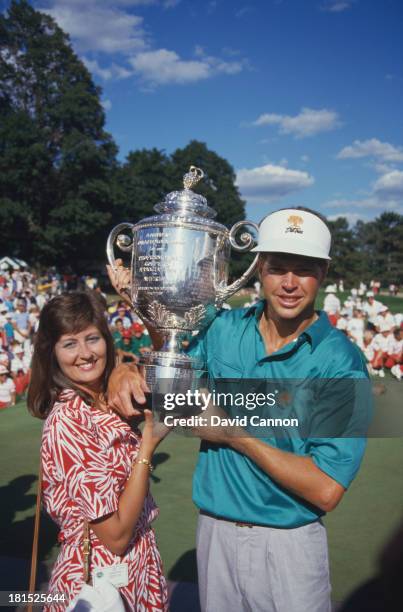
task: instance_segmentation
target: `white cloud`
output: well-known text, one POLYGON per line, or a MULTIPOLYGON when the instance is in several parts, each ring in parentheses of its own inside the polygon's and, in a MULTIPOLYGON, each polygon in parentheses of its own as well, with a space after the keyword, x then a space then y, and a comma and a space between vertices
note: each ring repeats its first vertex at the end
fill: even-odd
POLYGON ((201 48, 197 48, 197 60, 183 60, 176 52, 165 49, 161 49, 146 51, 137 54, 129 60, 136 74, 142 78, 145 82, 152 86, 174 83, 181 84, 199 81, 209 78, 219 73, 234 74, 240 72, 243 68, 242 62, 226 62, 217 58, 206 56, 201 48))
POLYGON ((107 4, 102 7, 94 3, 77 1, 73 3, 66 3, 55 0, 50 8, 38 8, 53 17, 64 31, 68 32, 74 41, 75 47, 79 53, 86 53, 92 51, 107 53, 118 53, 122 54, 144 49, 147 45, 146 36, 143 26, 143 18, 113 7, 109 8, 107 4))
POLYGON ((222 53, 227 56, 230 57, 238 56, 242 53, 237 49, 235 49, 231 47, 227 47, 227 46, 222 49, 222 53))
POLYGON ((82 59, 84 63, 90 72, 106 81, 112 79, 122 79, 127 78, 133 74, 133 71, 121 66, 114 63, 106 68, 101 67, 98 61, 83 57, 82 59))
POLYGON ((375 138, 374 138, 363 141, 355 140, 352 145, 346 146, 338 153, 337 158, 340 159, 354 159, 366 157, 372 157, 387 162, 399 162, 403 161, 403 149, 386 142, 382 142, 375 138))
POLYGON ((102 101, 102 105, 106 112, 112 109, 112 103, 110 99, 106 99, 102 101))
POLYGON ((319 133, 333 130, 337 128, 341 125, 338 114, 334 111, 326 109, 321 109, 317 110, 308 108, 302 108, 299 114, 295 116, 265 113, 259 116, 253 123, 253 126, 278 125, 282 134, 291 134, 298 138, 303 138, 312 136, 319 133))
POLYGON ((143 18, 132 13, 129 9, 143 5, 158 5, 167 9, 178 5, 180 0, 38 0, 42 10, 50 14, 71 37, 76 50, 81 54, 88 69, 95 75, 104 80, 127 78, 134 75, 138 76, 149 89, 169 83, 184 84, 207 79, 219 74, 236 75, 249 66, 247 61, 241 58, 231 61, 208 55, 202 47, 196 47, 196 58, 184 59, 172 50, 161 48, 152 48, 150 37, 145 28, 143 18), (113 56, 115 62, 111 63, 99 60, 102 55, 106 57, 113 56))
POLYGON ((389 164, 381 162, 375 162, 369 165, 379 174, 385 174, 390 172, 396 169, 396 168, 393 164, 389 164))
MULTIPOLYGON (((393 171, 382 176, 373 184, 372 189, 368 196, 361 199, 338 198, 328 201, 323 204, 324 208, 348 209, 352 214, 355 209, 364 209, 376 211, 380 213, 384 210, 388 210, 397 212, 403 214, 403 171, 393 171)), ((339 215, 346 216, 341 211, 339 215)))
POLYGON ((248 63, 245 59, 241 59, 236 61, 227 61, 207 54, 204 48, 200 45, 196 45, 194 53, 199 58, 205 63, 208 64, 212 72, 215 73, 236 74, 240 72, 245 68, 249 67, 248 63))
POLYGON ((320 7, 321 10, 326 12, 337 13, 342 12, 351 8, 354 0, 326 0, 320 7))
POLYGON ((403 171, 398 170, 394 170, 385 174, 376 181, 373 188, 375 194, 380 200, 393 201, 399 201, 403 205, 403 171))
POLYGON ((142 6, 147 6, 159 4, 159 0, 34 0, 34 4, 37 6, 41 5, 50 8, 56 6, 74 6, 76 10, 80 10, 84 7, 92 6, 93 7, 101 5, 105 8, 119 8, 117 7, 128 8, 142 6))
POLYGON ((182 83, 198 81, 209 77, 209 65, 199 60, 187 61, 182 61, 176 52, 165 49, 159 49, 154 51, 148 51, 140 53, 129 60, 136 73, 143 77, 144 80, 152 84, 157 85, 172 83, 182 83))
POLYGON ((295 170, 291 170, 278 165, 267 164, 263 166, 250 169, 241 169, 237 171, 236 183, 242 194, 249 202, 266 202, 271 201, 310 186, 314 183, 314 178, 306 172, 295 170))
POLYGON ((245 16, 247 14, 253 11, 253 7, 249 5, 245 5, 247 6, 242 7, 234 13, 236 18, 241 18, 245 16))
POLYGON ((201 57, 205 56, 205 52, 204 47, 203 47, 200 45, 195 45, 194 51, 194 55, 197 57, 201 57))
POLYGON ((303 163, 308 163, 310 161, 310 157, 307 155, 305 154, 300 157, 300 158, 303 163))
POLYGON ((369 198, 359 199, 338 198, 327 201, 323 205, 324 208, 348 208, 352 209, 357 208, 380 208, 381 205, 377 199, 373 197, 367 197, 369 198))

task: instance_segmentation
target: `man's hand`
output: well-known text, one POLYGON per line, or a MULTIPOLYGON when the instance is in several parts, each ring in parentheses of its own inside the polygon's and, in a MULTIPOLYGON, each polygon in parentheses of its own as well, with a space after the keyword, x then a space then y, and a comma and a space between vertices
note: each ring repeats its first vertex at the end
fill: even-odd
MULTIPOLYGON (((225 419, 229 419, 229 415, 219 407, 215 405, 210 401, 210 402, 206 410, 199 415, 206 424, 191 428, 194 435, 202 439, 214 443, 231 445, 234 437, 245 436, 247 432, 238 426, 227 425, 225 419), (219 418, 222 422, 222 425, 218 420, 219 418)), ((208 393, 208 390, 202 390, 201 393, 208 393)))
POLYGON ((111 283, 114 288, 119 295, 132 307, 132 304, 130 298, 130 292, 131 276, 130 269, 123 266, 123 261, 120 259, 116 259, 116 266, 114 269, 111 265, 106 265, 107 272, 111 283))
POLYGON ((139 407, 146 403, 145 392, 151 392, 138 368, 135 365, 121 364, 114 369, 109 378, 107 394, 108 400, 108 406, 115 410, 123 417, 128 418, 143 415, 143 410, 139 407), (136 404, 141 405, 136 408, 136 404))

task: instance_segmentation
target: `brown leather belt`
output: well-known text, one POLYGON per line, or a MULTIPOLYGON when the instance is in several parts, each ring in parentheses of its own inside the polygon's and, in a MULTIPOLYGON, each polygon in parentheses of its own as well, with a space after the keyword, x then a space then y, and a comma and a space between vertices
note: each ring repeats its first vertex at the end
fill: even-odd
POLYGON ((204 510, 200 510, 200 514, 220 521, 229 522, 234 524, 238 527, 246 527, 250 528, 255 527, 266 527, 265 525, 245 522, 237 521, 233 519, 218 516, 208 512, 204 510))

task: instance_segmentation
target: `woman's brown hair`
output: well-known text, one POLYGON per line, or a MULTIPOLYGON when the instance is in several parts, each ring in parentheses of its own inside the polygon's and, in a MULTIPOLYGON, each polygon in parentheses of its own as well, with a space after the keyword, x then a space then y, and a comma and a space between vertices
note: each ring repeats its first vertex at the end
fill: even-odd
POLYGON ((93 399, 63 374, 59 367, 55 354, 55 346, 62 335, 79 333, 92 324, 96 327, 106 342, 107 352, 106 366, 102 378, 102 393, 106 392, 109 376, 115 365, 115 346, 107 322, 104 304, 99 296, 93 292, 87 292, 73 291, 56 296, 45 305, 40 315, 39 326, 34 346, 34 351, 31 369, 31 380, 28 392, 27 402, 30 413, 38 418, 45 419, 49 413, 59 393, 64 389, 68 388, 74 390, 86 401, 93 401, 93 399))

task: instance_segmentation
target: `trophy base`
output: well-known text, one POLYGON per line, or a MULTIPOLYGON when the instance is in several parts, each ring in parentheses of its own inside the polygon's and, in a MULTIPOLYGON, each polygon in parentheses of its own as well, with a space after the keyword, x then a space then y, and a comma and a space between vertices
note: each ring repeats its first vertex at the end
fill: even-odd
MULTIPOLYGON (((203 362, 196 358, 189 356, 184 353, 180 352, 165 351, 152 351, 148 352, 140 358, 140 365, 145 366, 151 366, 165 368, 171 368, 185 370, 203 370, 203 362)), ((170 376, 165 376, 166 378, 170 376)))
POLYGON ((152 351, 141 358, 140 363, 144 371, 144 376, 152 396, 152 408, 155 416, 162 421, 167 414, 178 417, 201 413, 196 401, 197 392, 207 387, 207 371, 203 369, 201 361, 181 353, 173 353, 152 351))

